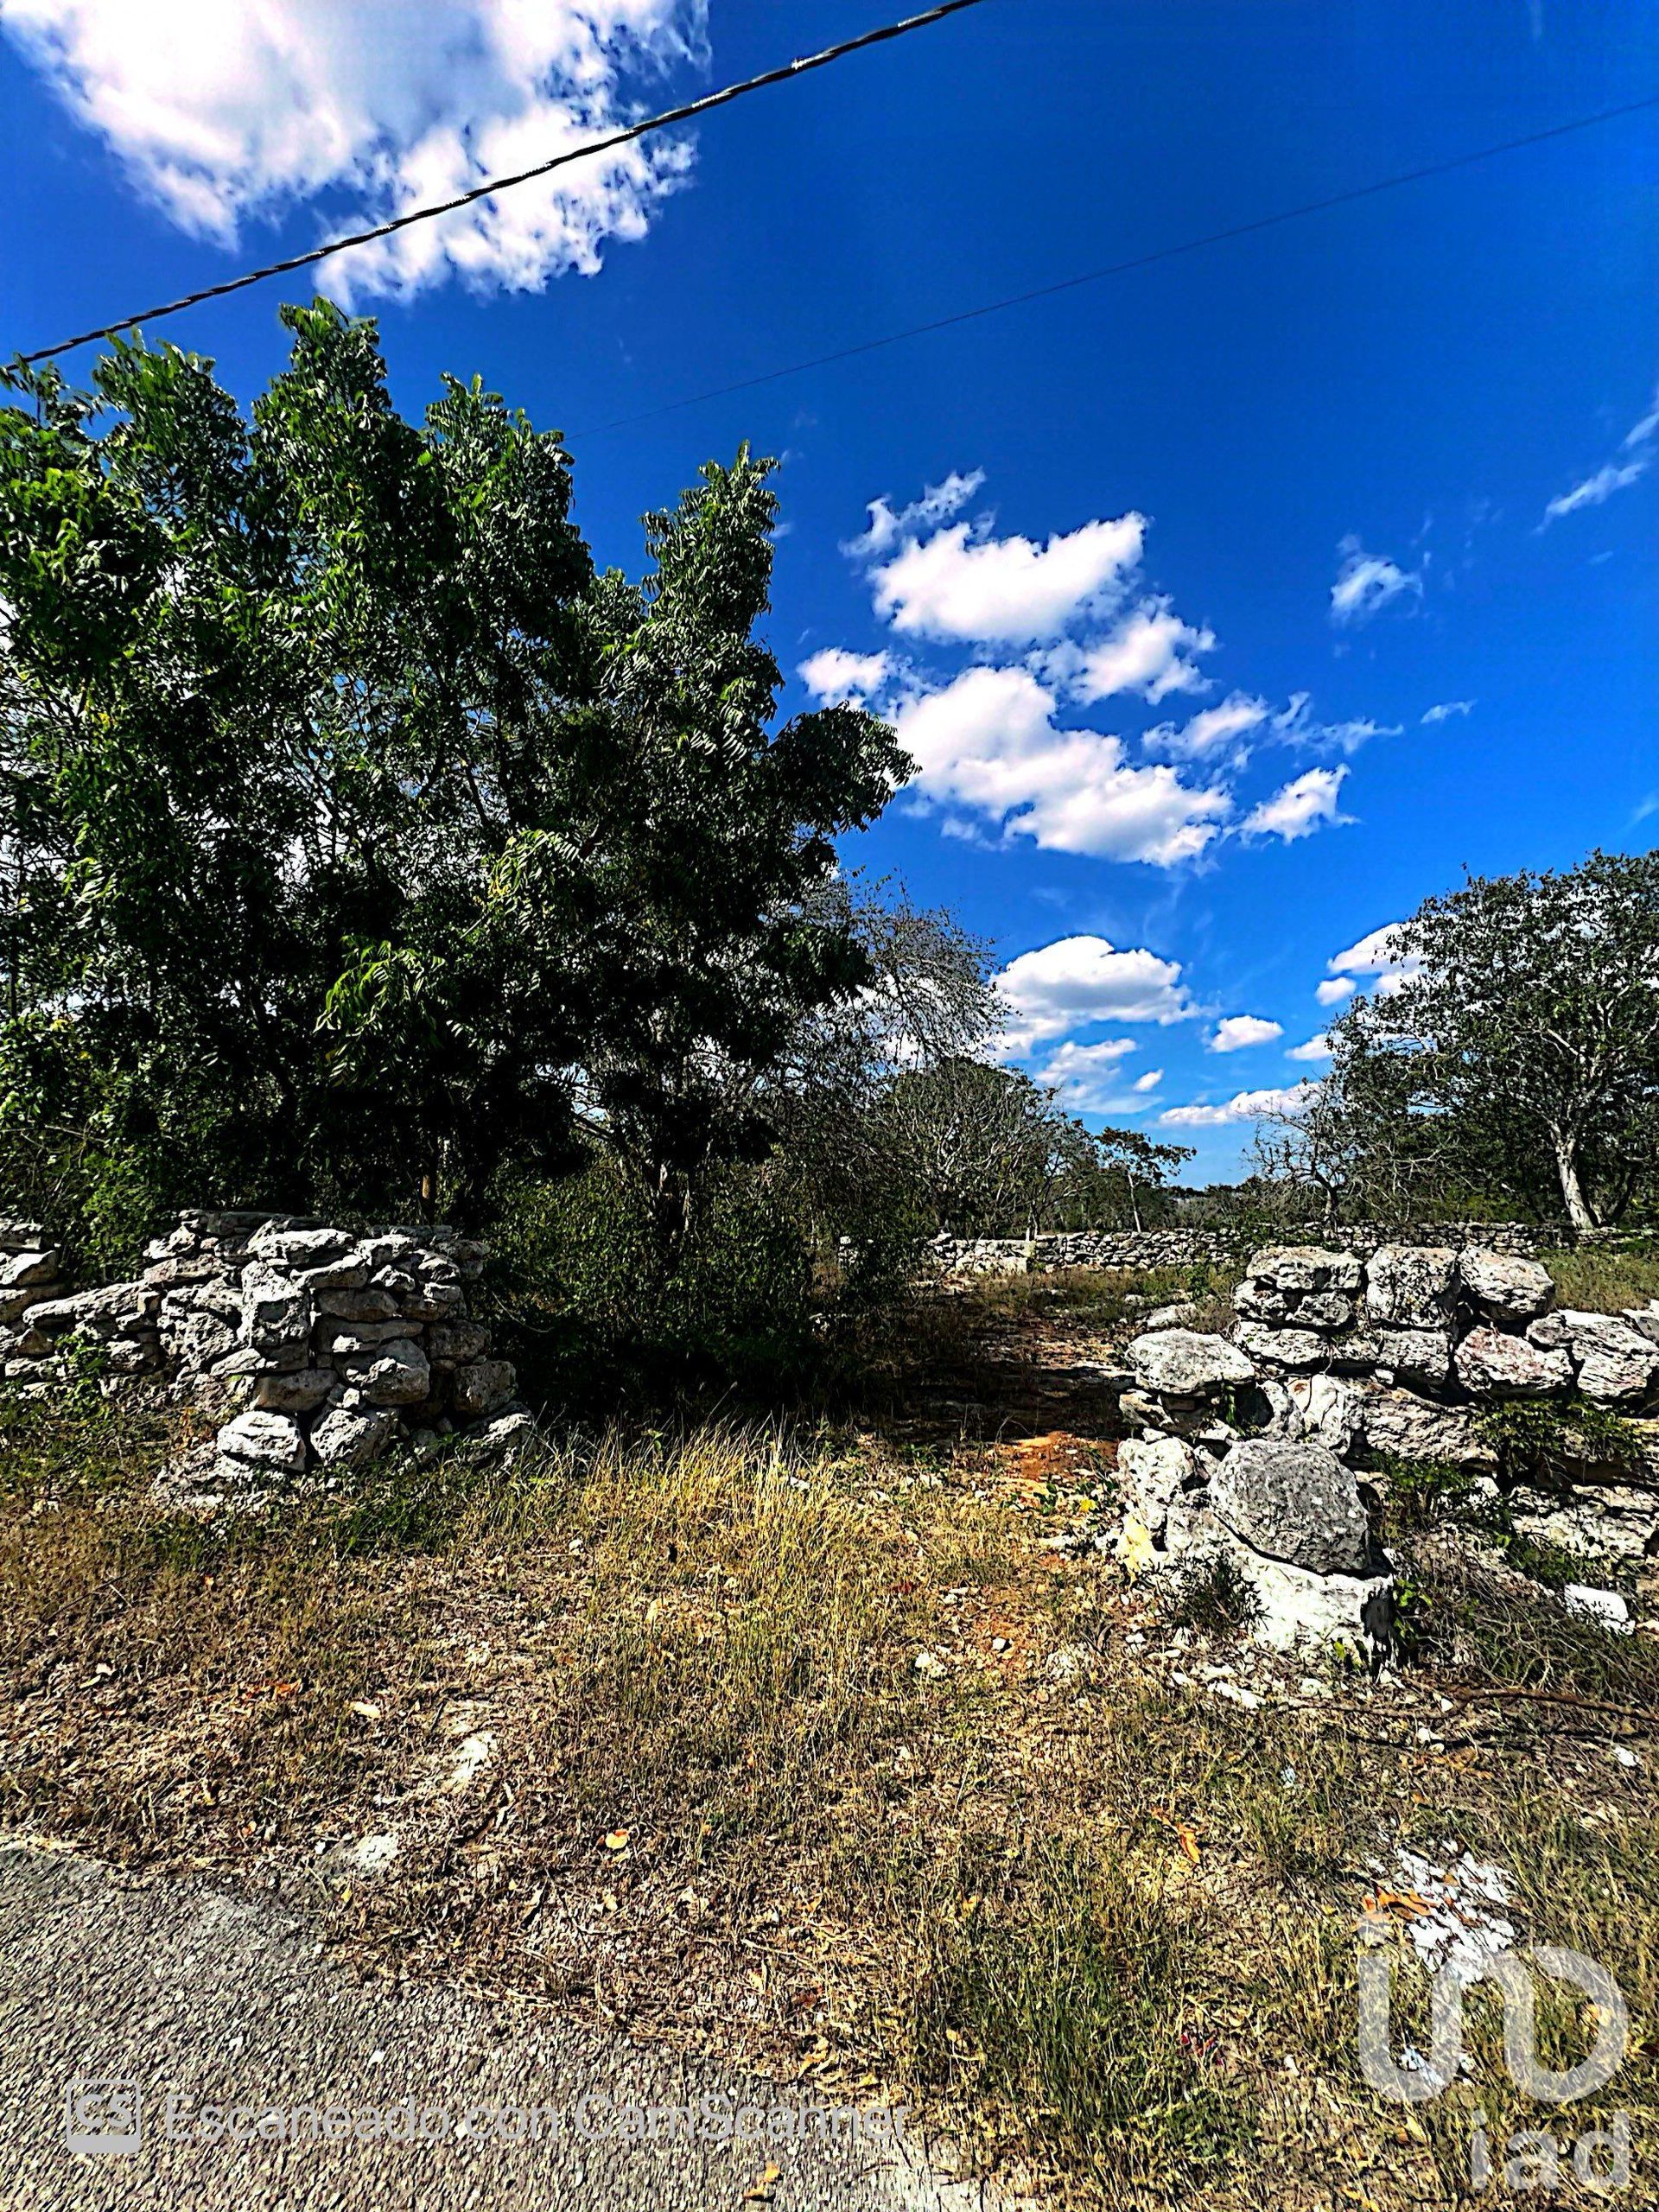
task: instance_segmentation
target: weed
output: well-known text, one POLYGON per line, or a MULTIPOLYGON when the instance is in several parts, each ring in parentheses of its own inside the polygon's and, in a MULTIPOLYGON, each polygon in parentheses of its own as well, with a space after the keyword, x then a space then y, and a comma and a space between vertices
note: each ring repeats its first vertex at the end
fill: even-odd
POLYGON ((1162 1615, 1171 1627, 1190 1629, 1209 1636, 1225 1637, 1240 1636, 1256 1618, 1260 1605, 1254 1590, 1234 1560, 1223 1553, 1196 1562, 1178 1577, 1162 1615))
POLYGON ((1501 1472, 1512 1481, 1557 1483, 1589 1466, 1635 1467, 1643 1459, 1642 1433, 1624 1417, 1590 1400, 1576 1397, 1564 1401, 1514 1400, 1487 1408, 1478 1417, 1478 1428, 1497 1455, 1501 1472))

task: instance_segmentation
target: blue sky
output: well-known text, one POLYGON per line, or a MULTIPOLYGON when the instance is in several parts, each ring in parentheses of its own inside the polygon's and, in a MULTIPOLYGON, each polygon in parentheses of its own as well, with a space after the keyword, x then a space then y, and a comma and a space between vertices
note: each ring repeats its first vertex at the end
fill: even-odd
MULTIPOLYGON (((1659 834, 1655 516, 1659 485, 1659 109, 1001 314, 713 399, 696 395, 1090 269, 1659 92, 1659 11, 1645 1, 990 0, 952 22, 741 104, 656 151, 430 230, 322 280, 380 316, 398 402, 416 412, 445 368, 484 378, 571 439, 582 522, 601 559, 639 566, 638 517, 745 437, 785 462, 772 639, 798 704, 852 685, 896 715, 925 773, 848 860, 957 909, 1008 970, 1010 1052, 1085 1111, 1198 1146, 1194 1178, 1235 1173, 1251 1135, 1248 1102, 1319 1076, 1306 1046, 1346 988, 1388 988, 1387 925, 1462 873, 1571 864, 1593 845, 1646 849, 1659 834)), ((24 349, 550 149, 625 111, 733 79, 902 12, 880 0, 0 0, 8 250, 1 345, 24 349)), ((250 397, 281 360, 276 286, 159 325, 250 397)))

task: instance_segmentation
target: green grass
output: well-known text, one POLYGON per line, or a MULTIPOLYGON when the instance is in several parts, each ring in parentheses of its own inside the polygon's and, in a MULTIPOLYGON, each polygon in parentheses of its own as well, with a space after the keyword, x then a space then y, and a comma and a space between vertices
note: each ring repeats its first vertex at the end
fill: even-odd
POLYGON ((1589 1246, 1547 1254, 1542 1256, 1557 1287, 1559 1303, 1566 1308, 1613 1313, 1630 1307, 1644 1306, 1659 1296, 1659 1250, 1650 1248, 1618 1250, 1589 1246))

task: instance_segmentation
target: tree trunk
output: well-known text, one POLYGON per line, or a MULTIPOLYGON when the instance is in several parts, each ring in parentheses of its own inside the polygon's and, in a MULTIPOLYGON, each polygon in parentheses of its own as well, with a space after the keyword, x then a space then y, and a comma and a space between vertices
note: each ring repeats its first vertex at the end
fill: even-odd
POLYGON ((1554 1149, 1562 1195, 1569 1223, 1575 1231, 1580 1232, 1597 1227, 1597 1218, 1584 1194, 1579 1175, 1576 1142, 1571 1135, 1560 1131, 1554 1133, 1554 1149))

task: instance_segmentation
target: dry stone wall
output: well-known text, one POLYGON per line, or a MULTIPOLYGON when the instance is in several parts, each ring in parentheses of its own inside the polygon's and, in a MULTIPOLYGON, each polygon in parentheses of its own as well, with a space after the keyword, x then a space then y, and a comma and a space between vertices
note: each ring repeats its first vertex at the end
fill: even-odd
POLYGON ((137 1280, 69 1294, 60 1279, 58 1255, 28 1224, 0 1223, 0 1370, 11 1386, 40 1394, 61 1385, 79 1363, 116 1383, 144 1379, 219 1419, 215 1442, 179 1472, 180 1492, 232 1501, 372 1462, 403 1441, 478 1431, 500 1441, 530 1419, 515 1403, 512 1366, 492 1356, 487 1329, 469 1311, 468 1292, 486 1260, 486 1248, 444 1227, 394 1227, 363 1234, 315 1220, 260 1213, 191 1211, 149 1247, 137 1280))
POLYGON ((1579 1398, 1627 1417, 1640 1457, 1563 1467, 1548 1491, 1512 1482, 1503 1499, 1513 1525, 1589 1554, 1641 1559, 1659 1552, 1659 1302, 1615 1315, 1558 1308, 1550 1274, 1538 1262, 1478 1243, 1415 1245, 1394 1241, 1362 1256, 1329 1245, 1268 1247, 1252 1255, 1234 1299, 1239 1317, 1229 1338, 1175 1327, 1145 1332, 1128 1347, 1133 1371, 1120 1405, 1135 1432, 1119 1450, 1126 1494, 1125 1557, 1139 1567, 1175 1566, 1224 1554, 1255 1586, 1268 1641, 1346 1641, 1374 1651, 1386 1644, 1389 1567, 1363 1543, 1355 1517, 1358 1481, 1395 1459, 1457 1466, 1498 1497, 1500 1468, 1480 1415, 1504 1401, 1579 1398))
MULTIPOLYGON (((1259 1231, 1178 1226, 1145 1230, 1039 1232, 1030 1238, 960 1238, 941 1235, 927 1247, 931 1261, 943 1273, 962 1274, 1039 1272, 1061 1268, 1081 1267, 1130 1270, 1236 1262, 1249 1251, 1259 1231)), ((1403 1230, 1361 1225, 1287 1229, 1285 1236, 1367 1257, 1386 1244, 1478 1246, 1501 1254, 1533 1258, 1568 1241, 1565 1229, 1513 1223, 1444 1223, 1403 1230)))

